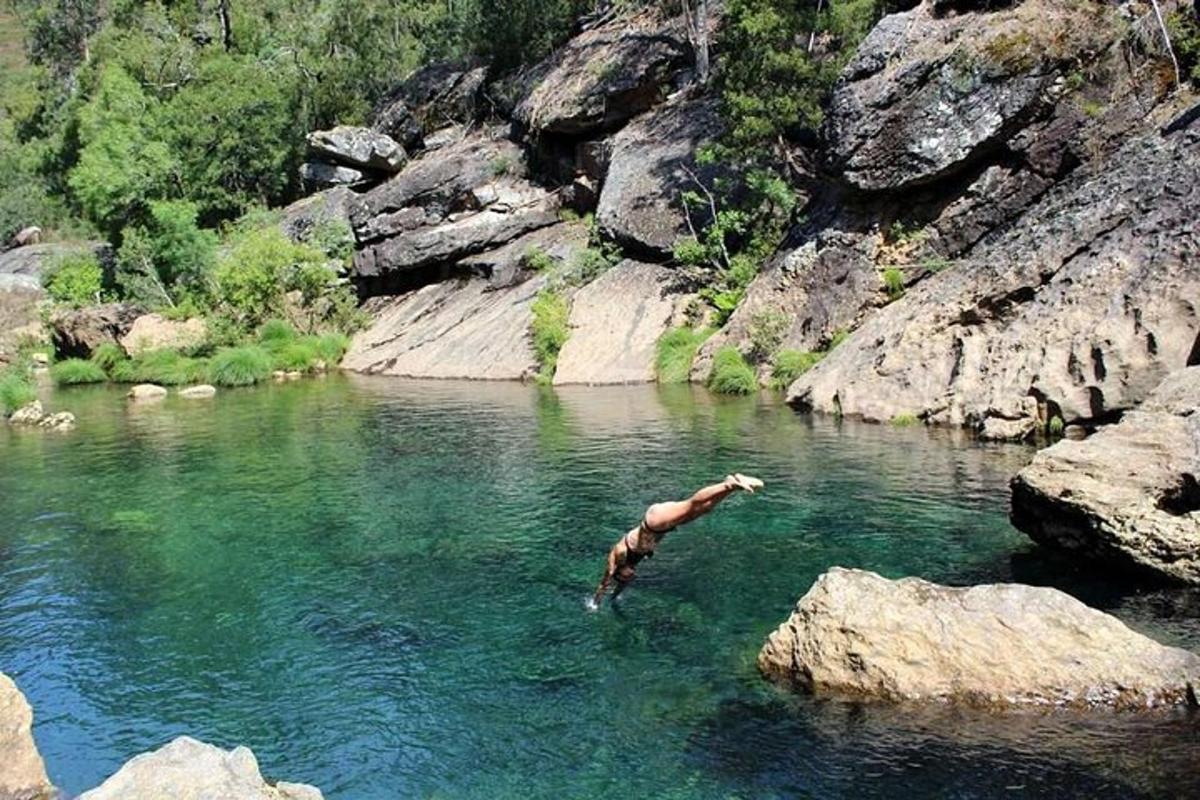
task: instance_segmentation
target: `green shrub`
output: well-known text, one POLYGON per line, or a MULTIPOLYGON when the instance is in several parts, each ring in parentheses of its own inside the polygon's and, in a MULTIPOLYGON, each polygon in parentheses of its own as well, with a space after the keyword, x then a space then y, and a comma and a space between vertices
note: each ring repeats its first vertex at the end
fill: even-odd
POLYGON ((553 378, 559 353, 569 337, 569 321, 570 307, 568 301, 559 293, 551 289, 545 289, 539 293, 532 306, 531 336, 535 358, 540 368, 539 381, 548 382, 553 378))
POLYGON ((217 237, 213 231, 202 229, 197 225, 198 207, 194 203, 179 201, 164 201, 150 203, 150 217, 147 223, 127 227, 123 233, 123 241, 117 255, 117 281, 126 297, 154 307, 172 307, 190 293, 194 303, 196 294, 205 290, 216 257, 217 237))
POLYGON ((253 324, 265 319, 282 304, 284 294, 295 286, 297 277, 332 273, 327 268, 324 254, 312 246, 291 241, 277 227, 240 232, 236 235, 230 249, 219 261, 215 273, 216 293, 219 301, 233 316, 246 323, 253 324))
POLYGON ((58 385, 62 386, 97 383, 107 381, 106 371, 94 361, 81 359, 68 359, 57 363, 52 366, 50 372, 52 380, 58 385))
POLYGON ((173 386, 201 382, 207 379, 208 363, 206 359, 187 357, 177 351, 164 349, 146 352, 135 358, 117 362, 109 369, 109 375, 115 381, 123 383, 150 383, 173 386))
POLYGON ((666 331, 659 339, 656 346, 656 375, 659 383, 683 383, 688 381, 692 364, 699 346, 713 333, 713 329, 709 328, 696 329, 688 327, 677 327, 666 331))
POLYGON ((319 357, 315 345, 315 339, 306 337, 286 344, 271 353, 273 357, 275 369, 306 372, 312 370, 319 357))
POLYGON ((23 370, 10 368, 0 372, 0 411, 5 416, 9 415, 37 399, 36 391, 23 370))
POLYGON ((211 360, 209 371, 210 380, 215 384, 223 386, 247 386, 268 379, 273 371, 273 361, 271 356, 263 347, 253 346, 220 349, 211 360))
POLYGON ((730 345, 720 348, 715 355, 712 370, 707 382, 709 390, 722 394, 749 394, 755 392, 758 388, 757 378, 753 368, 748 364, 736 347, 730 345))
POLYGON ((264 323, 259 329, 256 340, 265 348, 271 350, 282 348, 292 343, 298 338, 298 334, 292 326, 283 320, 273 319, 264 323))
POLYGON ((896 414, 890 421, 893 426, 898 427, 907 427, 915 425, 919 422, 918 418, 914 414, 905 412, 907 413, 896 414))
POLYGON ((791 320, 784 314, 776 310, 766 309, 754 313, 751 318, 748 332, 751 346, 750 355, 751 359, 756 362, 764 362, 771 358, 778 349, 791 324, 791 320))
POLYGON ((325 361, 328 366, 332 367, 337 365, 345 355, 350 345, 350 338, 340 333, 327 333, 316 338, 314 345, 319 358, 325 361))
POLYGON ((883 271, 882 278, 887 294, 891 300, 896 300, 904 294, 905 290, 905 277, 903 271, 896 267, 889 267, 883 271))
POLYGON ((124 350, 118 344, 111 342, 105 342, 98 346, 93 352, 91 358, 92 363, 100 367, 105 372, 110 374, 114 367, 119 363, 127 360, 127 356, 124 350))
POLYGON ((1049 419, 1047 426, 1047 430, 1050 436, 1055 437, 1060 437, 1064 434, 1065 426, 1064 419, 1060 416, 1056 415, 1049 419))
POLYGON ((94 254, 88 253, 73 253, 64 255, 51 265, 43 277, 43 282, 48 294, 56 301, 74 306, 81 306, 97 302, 102 294, 104 277, 103 270, 94 254))
POLYGON ((553 269, 556 263, 555 259, 539 247, 532 247, 523 254, 520 264, 524 268, 536 272, 547 272, 553 269))
POLYGON ((771 380, 772 388, 783 391, 794 381, 821 361, 826 356, 824 352, 801 351, 792 349, 786 349, 777 353, 773 361, 771 380))

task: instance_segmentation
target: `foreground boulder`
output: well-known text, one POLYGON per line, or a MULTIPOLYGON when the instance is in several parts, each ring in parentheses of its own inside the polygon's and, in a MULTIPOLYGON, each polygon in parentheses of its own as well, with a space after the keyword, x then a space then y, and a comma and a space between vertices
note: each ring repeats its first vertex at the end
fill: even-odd
POLYGON ((42 759, 36 747, 31 731, 33 717, 31 708, 23 695, 9 677, 0 672, 0 800, 49 800, 53 795, 53 790, 46 773, 42 759))
POLYGON ((1196 704, 1200 678, 1200 656, 1159 644, 1058 590, 1014 584, 951 588, 914 578, 892 581, 870 572, 834 568, 819 578, 788 619, 769 638, 758 657, 758 668, 768 677, 804 690, 894 701, 938 701, 999 708, 1021 706, 1101 707, 1136 709, 1196 704))
POLYGON ((148 351, 162 349, 184 350, 200 346, 205 341, 208 331, 205 321, 199 317, 180 321, 168 319, 158 314, 146 314, 135 319, 128 332, 119 339, 119 343, 131 357, 136 357, 148 351))
POLYGON ((263 779, 254 755, 248 748, 240 747, 227 751, 188 737, 181 737, 156 751, 136 756, 100 786, 81 795, 79 800, 165 800, 169 798, 185 798, 233 800, 320 800, 324 796, 313 786, 280 782, 272 786, 263 779))
POLYGON ((143 312, 137 306, 124 303, 109 303, 77 309, 69 309, 57 312, 50 319, 51 337, 57 354, 64 358, 89 358, 101 344, 110 343, 119 344, 119 340, 126 335, 143 312))
POLYGON ((1200 584, 1200 366, 1184 369, 1170 375, 1138 409, 1127 413, 1118 424, 1104 428, 1083 441, 1061 441, 1037 454, 1031 463, 1014 478, 1012 486, 1012 522, 1040 544, 1171 581, 1200 584))

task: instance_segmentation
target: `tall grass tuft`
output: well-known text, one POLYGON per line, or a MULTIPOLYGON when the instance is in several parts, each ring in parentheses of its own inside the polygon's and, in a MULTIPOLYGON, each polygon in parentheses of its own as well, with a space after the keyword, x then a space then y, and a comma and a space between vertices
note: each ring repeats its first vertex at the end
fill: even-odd
POLYGON ((92 363, 98 366, 106 373, 110 374, 116 365, 121 362, 126 361, 128 357, 123 349, 115 343, 111 342, 107 342, 98 346, 93 352, 91 358, 92 363))
POLYGON ((538 382, 548 383, 552 380, 556 367, 559 353, 569 337, 569 325, 570 305, 562 295, 551 289, 544 289, 537 297, 532 305, 533 320, 531 324, 531 332, 534 354, 540 368, 538 382))
POLYGON ((269 350, 281 349, 294 341, 299 337, 293 326, 282 320, 274 319, 266 322, 259 328, 257 339, 260 345, 269 350))
POLYGON ((721 394, 750 394, 758 390, 757 378, 753 368, 749 365, 736 347, 729 345, 719 349, 715 355, 712 370, 707 382, 708 389, 721 394))
POLYGON ((688 327, 677 327, 666 331, 659 339, 656 346, 656 375, 659 383, 683 383, 688 381, 695 354, 702 343, 714 332, 712 328, 695 329, 688 327))
POLYGON ((269 378, 273 371, 273 360, 271 354, 260 346, 242 346, 219 350, 211 360, 209 372, 210 380, 217 385, 234 387, 251 385, 269 378))
POLYGON ((291 371, 311 371, 319 357, 316 347, 316 341, 314 337, 305 337, 280 346, 271 352, 275 369, 291 371))
POLYGON ((350 346, 350 338, 340 333, 327 333, 316 338, 315 346, 317 354, 330 367, 336 366, 344 357, 350 346))
POLYGON ((771 387, 780 391, 786 390, 789 385, 820 362, 825 356, 824 352, 803 351, 791 349, 786 349, 777 353, 774 358, 771 376, 771 387))
POLYGON ((5 416, 9 415, 37 399, 36 391, 22 369, 11 368, 0 372, 0 412, 5 416))
POLYGON ((50 373, 52 379, 56 385, 65 386, 98 383, 105 382, 108 377, 104 369, 94 361, 81 359, 69 359, 55 363, 51 368, 50 373))
POLYGON ((115 381, 125 383, 151 383, 163 385, 181 385, 200 382, 207 378, 208 364, 207 359, 186 357, 176 351, 163 349, 144 353, 136 358, 117 362, 109 370, 110 377, 115 381))

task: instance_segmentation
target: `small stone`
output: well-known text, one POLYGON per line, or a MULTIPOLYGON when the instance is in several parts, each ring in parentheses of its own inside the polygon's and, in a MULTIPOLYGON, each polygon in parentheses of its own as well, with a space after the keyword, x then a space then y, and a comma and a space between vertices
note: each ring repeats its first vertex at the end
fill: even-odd
POLYGON ((167 390, 160 386, 152 384, 140 384, 131 388, 127 395, 131 400, 138 401, 158 401, 164 399, 167 395, 167 390))
POLYGON ((214 397, 217 391, 214 386, 205 384, 190 387, 183 389, 178 392, 179 396, 186 399, 208 399, 214 397))
POLYGON ((287 380, 287 373, 282 370, 277 370, 272 373, 273 380, 280 382, 287 380))
POLYGON ((10 424, 17 425, 38 425, 45 416, 42 404, 40 401, 35 400, 12 414, 9 419, 10 424))
POLYGON ((36 352, 31 355, 31 360, 34 365, 38 367, 48 367, 50 362, 48 354, 41 352, 36 352))
POLYGON ((69 412, 60 412, 45 417, 39 422, 39 426, 46 429, 62 432, 66 432, 72 430, 76 427, 76 420, 75 415, 69 412))
POLYGON ((289 381, 298 380, 303 377, 303 373, 299 371, 295 370, 285 372, 285 379, 289 381))

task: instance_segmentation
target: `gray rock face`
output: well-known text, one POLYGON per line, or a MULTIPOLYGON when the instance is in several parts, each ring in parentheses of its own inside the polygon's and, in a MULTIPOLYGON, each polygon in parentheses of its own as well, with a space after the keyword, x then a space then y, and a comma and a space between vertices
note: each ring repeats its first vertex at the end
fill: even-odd
POLYGON ((1170 581, 1200 584, 1200 367, 1191 367, 1171 374, 1138 409, 1127 413, 1118 424, 1103 429, 1083 441, 1062 441, 1038 453, 1013 481, 1012 523, 1042 545, 1170 581))
POLYGON ((144 312, 136 306, 123 303, 109 303, 100 305, 57 312, 50 320, 51 336, 57 354, 62 357, 88 358, 98 346, 107 342, 116 343, 129 332, 135 322, 144 312))
POLYGON ((30 706, 13 681, 6 675, 0 672, 0 755, 0 800, 49 800, 53 795, 53 790, 46 773, 42 759, 36 747, 31 731, 33 716, 30 706))
POLYGON ((403 147, 388 135, 365 128, 350 126, 339 126, 330 130, 311 132, 306 140, 310 153, 322 161, 346 166, 359 170, 372 170, 393 173, 398 172, 408 159, 403 147))
POLYGON ((516 106, 514 117, 533 132, 577 135, 612 129, 662 101, 668 92, 671 79, 686 66, 687 49, 681 21, 664 22, 655 12, 646 12, 632 19, 623 19, 586 31, 569 41, 525 77, 526 85, 531 87, 516 106))
POLYGON ((487 280, 491 288, 502 288, 515 285, 529 278, 528 259, 535 254, 541 254, 557 264, 570 264, 580 252, 588 247, 590 233, 586 225, 579 222, 564 222, 538 229, 496 249, 462 259, 458 265, 487 280))
POLYGON ((608 270, 595 280, 578 290, 574 296, 570 317, 571 335, 560 352, 553 381, 554 385, 577 384, 621 384, 654 382, 656 343, 670 325, 679 295, 671 293, 672 271, 660 266, 626 260, 608 270))
POLYGON ((272 787, 264 781, 253 753, 243 746, 227 751, 187 737, 180 737, 156 751, 134 757, 100 786, 81 795, 79 800, 162 800, 169 798, 260 800, 321 800, 322 793, 313 786, 280 782, 272 787))
MULTIPOLYGON (((636 119, 615 135, 607 174, 597 209, 597 220, 604 233, 632 252, 669 258, 677 239, 689 233, 680 200, 682 192, 696 189, 689 170, 706 182, 711 178, 710 171, 696 167, 694 160, 696 150, 721 135, 722 127, 715 100, 703 98, 668 103, 636 119)), ((695 223, 701 230, 708 220, 696 219, 695 223)))
POLYGON ((494 290, 485 279, 453 280, 433 284, 404 295, 370 300, 365 308, 375 320, 367 330, 356 335, 342 365, 345 369, 365 373, 426 378, 458 378, 488 380, 520 380, 538 370, 529 341, 532 302, 546 283, 542 276, 514 286, 494 290))
POLYGON ((885 421, 899 414, 914 414, 930 422, 967 425, 994 435, 1028 431, 1057 415, 1066 423, 1101 421, 1140 402, 1168 372, 1184 367, 1194 356, 1200 325, 1200 273, 1195 268, 1200 239, 1194 220, 1200 211, 1200 131, 1193 127, 1169 136, 1145 135, 1128 142, 1097 171, 1077 171, 1031 206, 1017 224, 984 238, 967 259, 925 280, 865 322, 843 345, 789 388, 789 401, 801 407, 885 421))
POLYGON ((481 118, 484 110, 481 96, 487 77, 487 67, 451 61, 434 63, 417 70, 392 91, 380 104, 374 115, 372 127, 411 147, 421 144, 422 137, 448 125, 473 123, 481 118))
POLYGON ((106 242, 62 242, 35 244, 0 252, 0 275, 25 275, 38 280, 46 268, 65 255, 90 252, 103 262, 111 258, 111 248, 106 242))
POLYGON ((994 150, 1044 107, 1060 66, 1114 38, 1107 12, 1035 0, 996 12, 938 15, 929 1, 909 11, 885 17, 864 40, 833 93, 826 128, 830 159, 849 184, 864 190, 893 190, 935 180, 994 150))
POLYGON ((39 305, 46 296, 38 279, 30 275, 16 274, 0 274, 0 365, 7 363, 16 356, 22 337, 45 338, 40 320, 39 305))
POLYGON ((282 213, 281 228, 288 237, 297 241, 307 240, 314 230, 323 224, 331 223, 349 225, 350 208, 357 195, 347 187, 335 187, 304 198, 286 207, 282 213))
POLYGON ((1103 707, 1132 710, 1195 704, 1200 677, 1200 656, 1162 645, 1131 630, 1115 618, 1091 608, 1055 589, 1005 583, 953 589, 914 578, 891 581, 869 572, 835 568, 823 575, 799 602, 790 618, 771 635, 758 657, 759 669, 768 677, 806 691, 897 701, 947 702, 1001 709, 1022 706, 1103 707))
POLYGON ((327 189, 340 186, 359 186, 369 182, 371 178, 366 172, 349 167, 321 162, 305 162, 299 169, 300 178, 306 185, 318 189, 327 189))

